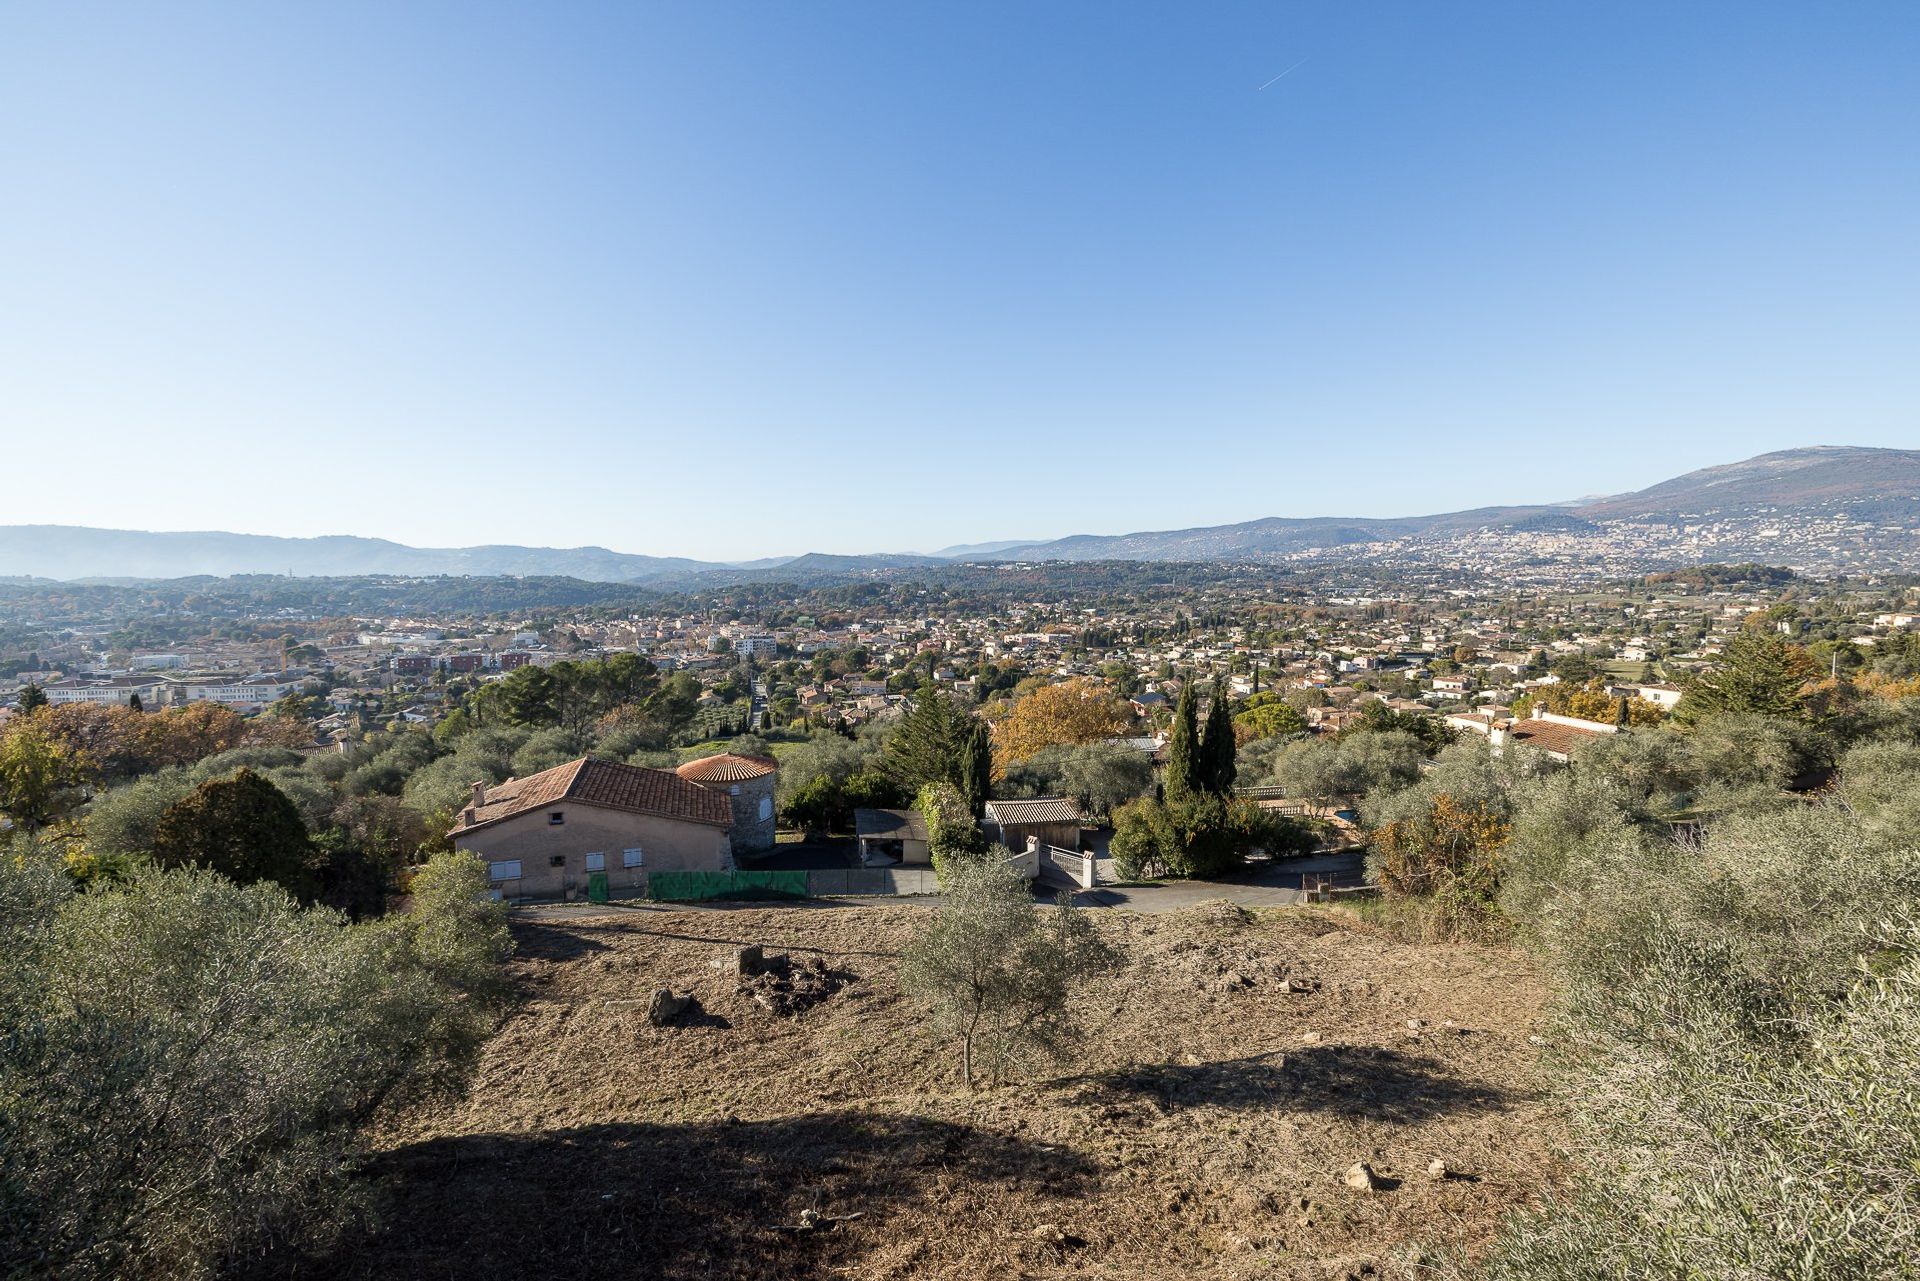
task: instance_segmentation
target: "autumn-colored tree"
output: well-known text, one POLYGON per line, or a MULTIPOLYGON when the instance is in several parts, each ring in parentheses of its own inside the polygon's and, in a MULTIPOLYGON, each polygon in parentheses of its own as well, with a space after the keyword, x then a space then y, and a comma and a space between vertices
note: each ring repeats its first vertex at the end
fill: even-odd
POLYGON ((1124 734, 1131 721, 1127 706, 1101 681, 1088 677, 1077 677, 1038 688, 1016 701, 1007 715, 995 726, 994 749, 1001 764, 1025 761, 1046 747, 1092 743, 1124 734))
POLYGON ((298 749, 312 747, 315 743, 315 732, 311 722, 296 716, 269 715, 255 718, 246 724, 246 743, 256 746, 283 747, 298 749))
POLYGON ((33 714, 38 725, 74 759, 84 761, 88 777, 97 782, 116 781, 153 769, 144 714, 126 707, 89 703, 67 703, 45 707, 33 714))
POLYGON ((147 717, 143 723, 150 738, 148 751, 154 767, 191 764, 242 745, 246 737, 246 721, 231 709, 208 701, 196 701, 184 707, 170 709, 147 717))
POLYGON ((1379 884, 1388 894, 1406 897, 1441 896, 1491 905, 1498 886, 1498 858, 1510 834, 1510 824, 1496 814, 1443 793, 1436 795, 1426 813, 1391 823, 1374 833, 1372 841, 1379 854, 1379 884))
POLYGON ((0 735, 0 811, 16 831, 32 836, 70 815, 85 799, 81 784, 85 776, 85 762, 47 731, 38 715, 21 718, 0 735))
POLYGON ((1542 687, 1516 700, 1514 706, 1515 715, 1526 716, 1536 706, 1543 706, 1548 712, 1609 724, 1621 724, 1622 704, 1625 710, 1625 725, 1636 727, 1657 725, 1666 719, 1666 710, 1651 701, 1635 697, 1624 697, 1607 693, 1605 680, 1595 679, 1582 684, 1562 683, 1542 687))

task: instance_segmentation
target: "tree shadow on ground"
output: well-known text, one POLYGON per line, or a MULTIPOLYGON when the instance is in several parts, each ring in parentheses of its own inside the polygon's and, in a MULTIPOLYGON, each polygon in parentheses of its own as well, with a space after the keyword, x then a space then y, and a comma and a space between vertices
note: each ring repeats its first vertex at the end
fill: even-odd
MULTIPOLYGON (((648 937, 687 942, 710 944, 733 948, 754 945, 762 946, 768 953, 785 952, 838 956, 891 958, 899 956, 898 950, 854 950, 839 948, 828 949, 786 939, 772 939, 762 936, 739 938, 720 933, 698 933, 649 927, 642 917, 636 921, 593 919, 566 922, 558 925, 537 927, 553 933, 579 934, 582 948, 578 955, 604 950, 611 945, 587 937, 596 934, 626 937, 648 937)), ((767 900, 736 905, 742 909, 765 908, 767 900)), ((789 900, 784 906, 798 908, 806 905, 789 900)))
POLYGON ((1504 1110, 1512 1100, 1507 1090, 1456 1076, 1435 1059, 1381 1047, 1324 1045, 1198 1064, 1150 1064, 1071 1078, 1071 1083, 1091 1087, 1103 1094, 1117 1093, 1147 1099, 1166 1112, 1196 1106, 1254 1109, 1285 1108, 1332 1112, 1354 1118, 1405 1123, 1446 1115, 1469 1115, 1504 1110))
POLYGON ((592 954, 610 950, 610 945, 587 936, 578 929, 559 924, 549 924, 522 918, 511 921, 516 957, 520 959, 562 962, 576 960, 592 954))
POLYGON ((920 1118, 843 1112, 767 1121, 679 1125, 609 1124, 540 1133, 457 1136, 418 1143, 382 1155, 368 1172, 384 1186, 385 1212, 378 1227, 350 1237, 325 1257, 279 1257, 253 1274, 262 1277, 464 1279, 529 1278, 801 1279, 834 1276, 898 1233, 885 1222, 892 1210, 938 1198, 946 1186, 1001 1184, 1067 1198, 1090 1192, 1094 1167, 1075 1153, 957 1124, 920 1118), (806 1210, 825 1216, 858 1215, 824 1230, 794 1231, 806 1210))

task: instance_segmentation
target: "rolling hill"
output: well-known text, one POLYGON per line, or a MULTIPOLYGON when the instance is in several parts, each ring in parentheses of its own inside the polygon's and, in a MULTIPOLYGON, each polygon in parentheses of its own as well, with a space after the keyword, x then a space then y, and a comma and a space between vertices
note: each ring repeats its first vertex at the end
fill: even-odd
POLYGON ((1270 518, 1240 524, 1106 536, 1081 535, 990 554, 993 559, 1046 560, 1196 560, 1285 557, 1408 540, 1442 543, 1468 534, 1593 531, 1618 522, 1731 520, 1851 510, 1870 517, 1920 515, 1920 451, 1827 446, 1780 451, 1732 464, 1698 470, 1632 493, 1568 504, 1487 508, 1407 518, 1336 517, 1270 518))
POLYGON ((289 574, 302 577, 372 575, 559 576, 596 582, 680 587, 743 581, 820 581, 893 573, 970 561, 1340 561, 1458 563, 1484 569, 1557 563, 1609 571, 1750 559, 1811 569, 1920 569, 1920 451, 1826 446, 1781 451, 1688 473, 1635 492, 1567 503, 1493 507, 1409 517, 1272 517, 1237 524, 1109 535, 1082 534, 1043 542, 1000 541, 951 547, 936 555, 811 553, 728 563, 617 552, 602 547, 542 548, 507 545, 425 549, 367 536, 293 538, 214 532, 171 533, 44 525, 0 526, 0 575, 62 579, 166 579, 196 575, 289 574))

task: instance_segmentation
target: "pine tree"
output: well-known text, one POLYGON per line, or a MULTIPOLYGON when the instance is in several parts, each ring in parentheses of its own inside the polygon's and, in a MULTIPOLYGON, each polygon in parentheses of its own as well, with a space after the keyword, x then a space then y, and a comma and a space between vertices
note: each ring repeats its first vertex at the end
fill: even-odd
POLYGON ((29 713, 47 705, 48 701, 42 687, 36 683, 28 683, 21 690, 18 696, 18 708, 21 713, 29 713))
POLYGON ((916 794, 928 784, 945 782, 961 788, 971 717, 964 714, 929 681, 921 684, 906 715, 901 720, 887 746, 883 769, 906 793, 916 794))
POLYGON ((1792 719, 1807 717, 1808 706, 1801 696, 1802 687, 1820 676, 1819 666, 1805 650, 1773 633, 1750 631, 1742 632, 1727 643, 1719 665, 1710 672, 1694 676, 1686 682, 1684 695, 1676 711, 1676 718, 1687 724, 1723 712, 1755 713, 1792 719))
POLYGON ((1205 792, 1203 767, 1193 680, 1189 678, 1183 684, 1175 712, 1169 747, 1164 788, 1168 802, 1182 802, 1205 792))

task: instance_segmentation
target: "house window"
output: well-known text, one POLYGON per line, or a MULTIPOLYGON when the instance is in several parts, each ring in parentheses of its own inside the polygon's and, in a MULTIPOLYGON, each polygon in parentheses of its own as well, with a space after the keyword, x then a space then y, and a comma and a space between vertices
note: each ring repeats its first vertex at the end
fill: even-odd
POLYGON ((585 870, 590 873, 604 871, 606 866, 606 855, 602 852, 590 852, 585 855, 585 870))
POLYGON ((758 820, 764 822, 773 816, 773 802, 771 797, 762 796, 759 803, 758 814, 758 820))
POLYGON ((623 867, 631 869, 643 867, 643 850, 639 848, 628 848, 623 851, 622 862, 623 867))
POLYGON ((562 825, 564 822, 564 813, 559 811, 555 811, 548 814, 548 821, 550 825, 562 825))
POLYGON ((562 854, 550 856, 550 866, 557 868, 564 868, 566 864, 566 856, 562 854))
POLYGON ((736 796, 740 795, 741 789, 737 783, 729 787, 729 795, 736 796))
POLYGON ((519 879, 522 874, 521 864, 519 860, 494 862, 490 864, 490 880, 497 881, 519 879))

